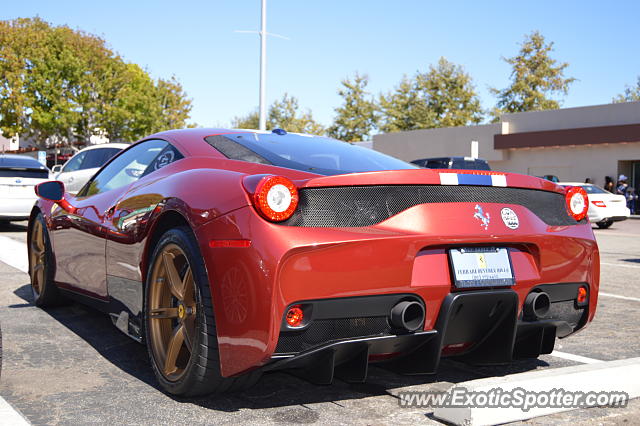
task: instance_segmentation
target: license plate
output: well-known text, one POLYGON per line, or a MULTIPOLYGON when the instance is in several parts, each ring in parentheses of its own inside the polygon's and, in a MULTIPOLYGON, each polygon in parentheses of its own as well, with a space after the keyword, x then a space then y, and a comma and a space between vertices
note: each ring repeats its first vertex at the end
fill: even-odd
POLYGON ((507 248, 482 247, 473 247, 471 248, 457 248, 449 250, 449 256, 453 272, 455 286, 459 288, 505 286, 513 286, 515 282, 509 253, 507 248))

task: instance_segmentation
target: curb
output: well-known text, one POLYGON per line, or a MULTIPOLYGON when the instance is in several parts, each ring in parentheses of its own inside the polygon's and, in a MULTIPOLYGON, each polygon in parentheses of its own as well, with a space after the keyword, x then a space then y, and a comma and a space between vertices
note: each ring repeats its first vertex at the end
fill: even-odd
MULTIPOLYGON (((498 389, 504 393, 515 390, 522 390, 533 393, 559 391, 578 393, 626 392, 629 400, 640 396, 640 381, 636 378, 640 377, 640 357, 614 361, 599 362, 586 365, 540 370, 498 377, 475 380, 456 384, 449 389, 448 394, 455 389, 466 388, 465 392, 489 392, 498 389)), ((487 407, 459 406, 439 407, 434 410, 433 416, 451 424, 468 426, 502 424, 571 410, 598 406, 596 402, 573 408, 563 407, 532 407, 526 411, 519 407, 487 407)))

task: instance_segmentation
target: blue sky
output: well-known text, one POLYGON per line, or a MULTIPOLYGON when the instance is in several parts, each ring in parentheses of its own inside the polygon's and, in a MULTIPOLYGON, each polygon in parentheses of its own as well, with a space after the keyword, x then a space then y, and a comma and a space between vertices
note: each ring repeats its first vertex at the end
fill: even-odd
MULTIPOLYGON (((562 106, 569 107, 607 103, 640 75, 640 1, 539 1, 531 2, 497 1, 404 1, 324 0, 320 1, 268 0, 268 31, 286 36, 291 40, 270 38, 268 44, 268 104, 286 92, 298 98, 302 107, 311 109, 316 119, 326 125, 330 124, 336 107, 342 102, 336 92, 341 79, 357 72, 369 74, 371 91, 375 93, 392 89, 404 75, 426 70, 442 56, 465 67, 472 77, 485 109, 492 107, 496 100, 487 89, 491 86, 501 88, 508 84, 510 68, 500 58, 514 56, 525 34, 537 29, 549 40, 555 42, 554 58, 570 63, 565 75, 577 78, 562 106)), ((63 24, 101 36, 128 61, 140 64, 155 77, 177 76, 193 101, 192 121, 204 126, 226 126, 234 116, 243 115, 258 107, 259 40, 257 35, 233 32, 237 30, 257 30, 260 24, 260 0, 160 1, 139 0, 98 2, 30 0, 26 1, 5 1, 0 10, 0 19, 38 16, 54 24, 63 24)))

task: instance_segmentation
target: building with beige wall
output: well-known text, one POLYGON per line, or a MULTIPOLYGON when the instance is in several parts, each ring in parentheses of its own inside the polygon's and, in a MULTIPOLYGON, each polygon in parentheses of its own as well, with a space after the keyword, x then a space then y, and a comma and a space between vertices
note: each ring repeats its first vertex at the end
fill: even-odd
POLYGON ((498 123, 474 126, 420 130, 374 135, 372 148, 410 162, 421 157, 471 156, 471 141, 478 141, 479 157, 486 159, 494 170, 535 175, 557 175, 561 181, 583 181, 589 177, 596 184, 604 186, 605 176, 611 176, 615 181, 621 173, 628 176, 633 186, 640 190, 640 102, 622 103, 544 111, 536 111, 503 115, 498 123))

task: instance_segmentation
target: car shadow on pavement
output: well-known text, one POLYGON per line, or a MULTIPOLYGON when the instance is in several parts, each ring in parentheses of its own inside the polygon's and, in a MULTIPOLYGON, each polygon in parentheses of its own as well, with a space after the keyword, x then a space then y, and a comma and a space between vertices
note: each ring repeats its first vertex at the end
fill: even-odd
POLYGON ((9 232, 26 232, 28 228, 27 222, 20 222, 20 224, 9 222, 1 222, 0 220, 0 233, 9 232))
MULTIPOLYGON (((244 392, 220 396, 210 396, 198 398, 180 398, 168 395, 171 399, 184 404, 193 404, 208 409, 233 413, 242 409, 288 408, 277 413, 279 422, 291 415, 295 422, 312 422, 316 420, 304 416, 317 416, 316 411, 303 408, 308 404, 331 403, 341 407, 353 400, 382 395, 393 395, 402 388, 425 384, 431 391, 445 391, 452 384, 492 376, 499 376, 527 371, 549 365, 542 360, 534 359, 515 362, 507 366, 478 367, 444 358, 441 363, 438 373, 433 375, 408 376, 400 375, 376 366, 370 366, 367 381, 359 384, 347 383, 336 379, 332 385, 315 385, 286 372, 270 372, 265 374, 255 386, 244 392), (295 408, 295 413, 287 411, 295 408)), ((114 326, 108 316, 78 303, 71 301, 69 305, 45 309, 50 316, 89 344, 106 360, 118 368, 148 385, 150 392, 161 392, 150 366, 146 348, 123 334, 114 326)), ((33 306, 30 285, 24 285, 13 292, 28 303, 10 305, 15 309, 33 306)), ((420 390, 426 390, 423 385, 420 390)))

